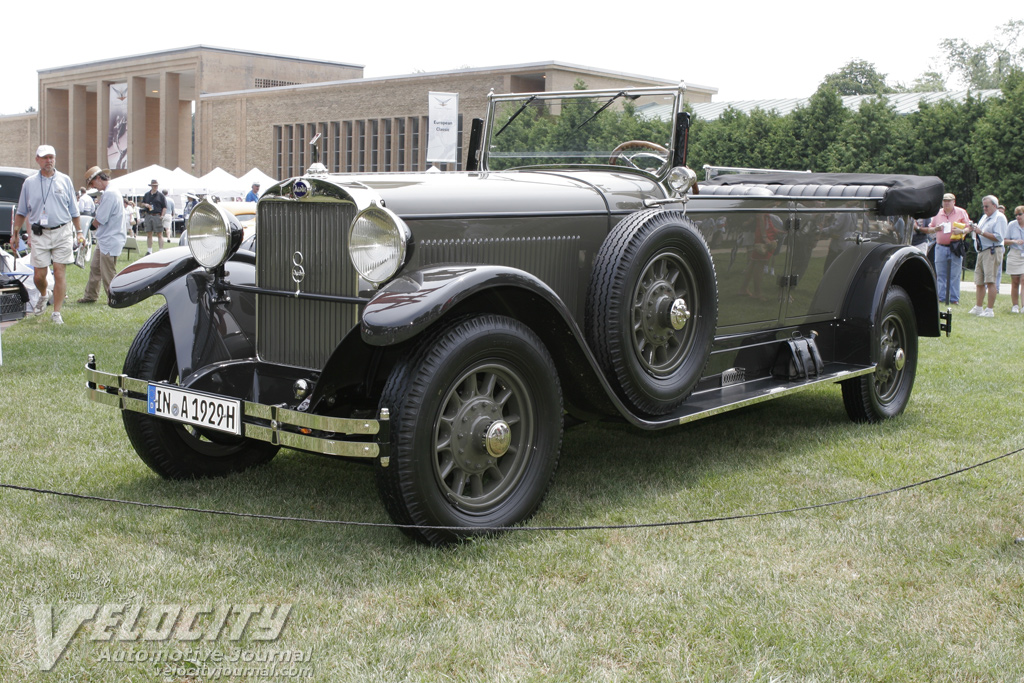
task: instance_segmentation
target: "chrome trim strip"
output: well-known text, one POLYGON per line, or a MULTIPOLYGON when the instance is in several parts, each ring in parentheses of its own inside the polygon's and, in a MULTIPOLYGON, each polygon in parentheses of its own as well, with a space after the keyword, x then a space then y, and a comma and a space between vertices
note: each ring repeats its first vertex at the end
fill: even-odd
MULTIPOLYGON (((860 369, 849 371, 839 371, 810 380, 791 387, 781 386, 774 386, 761 395, 739 400, 735 402, 680 417, 676 423, 680 425, 752 405, 778 397, 783 394, 793 393, 813 387, 823 383, 832 383, 860 376, 875 373, 876 366, 871 366, 860 369)), ((731 385, 737 387, 742 385, 731 385)))
MULTIPOLYGON (((279 445, 337 457, 374 458, 382 455, 379 443, 368 441, 346 441, 333 438, 298 433, 287 428, 315 430, 340 435, 378 435, 382 429, 380 420, 342 418, 304 413, 274 406, 244 401, 243 406, 243 436, 279 445), (270 425, 256 423, 252 420, 266 420, 270 425)), ((104 372, 85 366, 87 398, 92 402, 148 415, 147 400, 134 397, 128 393, 147 395, 149 383, 126 375, 104 372)))

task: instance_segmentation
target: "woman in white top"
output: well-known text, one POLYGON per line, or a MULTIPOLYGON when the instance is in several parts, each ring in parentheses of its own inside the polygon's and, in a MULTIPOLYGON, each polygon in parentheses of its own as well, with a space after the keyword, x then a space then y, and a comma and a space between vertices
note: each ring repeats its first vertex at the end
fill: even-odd
POLYGON ((1024 275, 1024 206, 1017 206, 1014 210, 1015 220, 1008 222, 1007 233, 1004 243, 1008 250, 1006 264, 1007 273, 1011 276, 1011 291, 1012 313, 1020 313, 1019 299, 1022 275, 1024 275))

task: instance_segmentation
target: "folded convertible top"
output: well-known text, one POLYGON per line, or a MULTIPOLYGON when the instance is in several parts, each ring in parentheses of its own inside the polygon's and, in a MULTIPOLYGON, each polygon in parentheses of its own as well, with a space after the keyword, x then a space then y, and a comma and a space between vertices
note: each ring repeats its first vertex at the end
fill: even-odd
POLYGON ((878 212, 883 215, 902 215, 909 214, 921 218, 933 216, 940 208, 944 187, 940 178, 933 176, 897 175, 889 174, 802 173, 758 173, 722 175, 700 184, 700 193, 709 195, 732 194, 746 194, 746 192, 731 192, 730 189, 757 188, 763 193, 778 196, 809 197, 843 197, 874 198, 879 200, 878 212))

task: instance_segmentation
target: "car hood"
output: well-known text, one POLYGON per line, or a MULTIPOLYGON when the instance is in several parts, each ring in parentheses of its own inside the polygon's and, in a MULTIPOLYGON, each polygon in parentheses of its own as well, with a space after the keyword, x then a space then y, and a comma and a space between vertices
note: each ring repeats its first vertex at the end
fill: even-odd
POLYGON ((364 185, 380 195, 389 209, 406 219, 449 217, 456 215, 531 214, 572 214, 602 212, 633 211, 643 207, 643 199, 664 196, 661 186, 649 177, 634 173, 601 171, 522 170, 495 172, 452 172, 334 176, 343 185, 354 182, 364 185))

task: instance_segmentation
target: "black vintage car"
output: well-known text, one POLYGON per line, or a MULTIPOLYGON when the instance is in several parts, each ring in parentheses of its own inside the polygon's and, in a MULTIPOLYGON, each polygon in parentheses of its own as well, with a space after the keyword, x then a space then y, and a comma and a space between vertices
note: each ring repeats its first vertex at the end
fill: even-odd
POLYGON ((129 438, 142 459, 163 477, 178 478, 222 475, 267 462, 283 447, 371 462, 387 512, 414 539, 439 544, 522 522, 538 510, 557 464, 563 427, 567 421, 622 420, 645 430, 668 428, 825 382, 838 382, 850 418, 867 423, 901 414, 914 383, 919 335, 940 335, 934 271, 910 240, 912 215, 932 215, 943 194, 940 179, 905 176, 754 173, 724 175, 698 185, 684 158, 688 123, 681 87, 490 96, 488 119, 474 123, 466 172, 336 175, 315 163, 306 175, 276 184, 258 202, 258 234, 245 241, 236 219, 211 202, 198 205, 190 216, 188 246, 144 257, 121 272, 112 283, 111 304, 121 308, 158 293, 167 301, 137 334, 121 374, 101 372, 91 357, 86 373, 90 399, 120 408, 129 438))
POLYGON ((14 220, 22 186, 27 178, 38 172, 27 168, 11 167, 0 167, 0 245, 7 245, 10 241, 13 230, 14 220))

